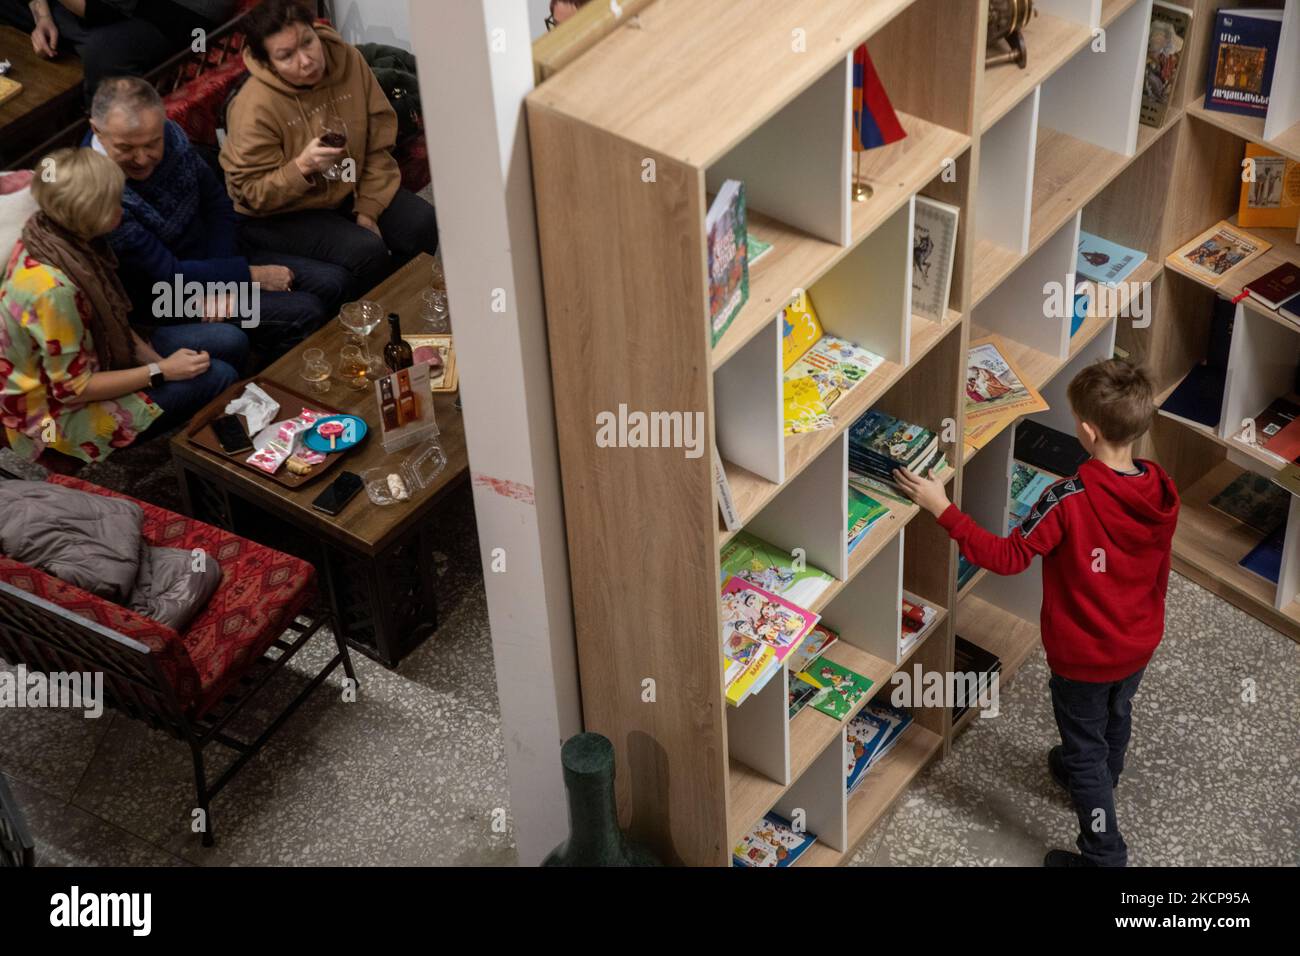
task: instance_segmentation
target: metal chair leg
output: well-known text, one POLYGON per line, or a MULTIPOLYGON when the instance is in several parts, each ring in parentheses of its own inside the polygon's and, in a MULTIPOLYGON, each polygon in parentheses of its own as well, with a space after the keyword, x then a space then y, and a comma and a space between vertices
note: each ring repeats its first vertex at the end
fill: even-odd
POLYGON ((214 844, 212 815, 210 808, 210 801, 204 768, 202 752, 200 748, 191 743, 191 747, 199 808, 202 812, 204 827, 202 839, 202 846, 211 848, 214 844))

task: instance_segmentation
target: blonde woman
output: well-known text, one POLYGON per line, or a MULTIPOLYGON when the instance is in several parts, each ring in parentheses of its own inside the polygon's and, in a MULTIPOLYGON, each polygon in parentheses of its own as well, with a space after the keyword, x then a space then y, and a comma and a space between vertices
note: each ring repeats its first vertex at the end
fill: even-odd
POLYGON ((28 220, 0 278, 0 423, 8 444, 18 453, 35 460, 46 448, 91 463, 136 440, 146 430, 160 431, 180 423, 238 379, 247 355, 248 343, 242 329, 219 323, 163 327, 154 332, 152 343, 146 342, 129 326, 129 301, 116 274, 116 261, 103 238, 120 222, 124 175, 114 162, 88 148, 58 150, 40 162, 30 190, 40 210, 28 220))

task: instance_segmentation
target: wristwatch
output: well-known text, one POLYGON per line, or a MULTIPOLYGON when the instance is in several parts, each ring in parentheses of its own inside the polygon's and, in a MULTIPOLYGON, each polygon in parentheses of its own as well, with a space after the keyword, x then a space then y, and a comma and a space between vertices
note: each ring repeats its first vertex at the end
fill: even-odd
POLYGON ((161 387, 166 381, 165 376, 159 364, 155 362, 150 362, 147 367, 150 375, 150 387, 155 388, 161 387))

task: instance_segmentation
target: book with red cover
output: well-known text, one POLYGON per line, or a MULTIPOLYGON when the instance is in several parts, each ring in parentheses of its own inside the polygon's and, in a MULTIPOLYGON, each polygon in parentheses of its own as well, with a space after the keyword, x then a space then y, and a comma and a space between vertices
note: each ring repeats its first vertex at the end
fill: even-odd
POLYGON ((1280 431, 1264 443, 1265 449, 1287 461, 1294 461, 1300 457, 1300 419, 1295 419, 1288 424, 1280 431))
POLYGON ((1300 292, 1300 266, 1287 262, 1247 284, 1244 288, 1252 297, 1269 308, 1276 310, 1280 305, 1300 292))

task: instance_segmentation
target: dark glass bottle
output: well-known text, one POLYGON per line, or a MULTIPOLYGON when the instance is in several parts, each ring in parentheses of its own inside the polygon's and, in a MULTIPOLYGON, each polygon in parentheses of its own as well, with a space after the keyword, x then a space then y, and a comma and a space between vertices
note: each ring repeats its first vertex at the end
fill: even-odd
POLYGON ((608 739, 597 733, 583 733, 570 738, 563 746, 561 752, 564 779, 567 792, 570 829, 569 838, 546 857, 541 865, 578 867, 605 866, 659 866, 659 862, 649 850, 626 837, 619 827, 614 792, 614 748, 608 739))
POLYGON ((400 316, 396 313, 389 313, 388 318, 390 326, 390 341, 384 346, 384 361, 389 370, 393 372, 412 367, 413 363, 413 353, 410 345, 403 340, 400 327, 400 316))

